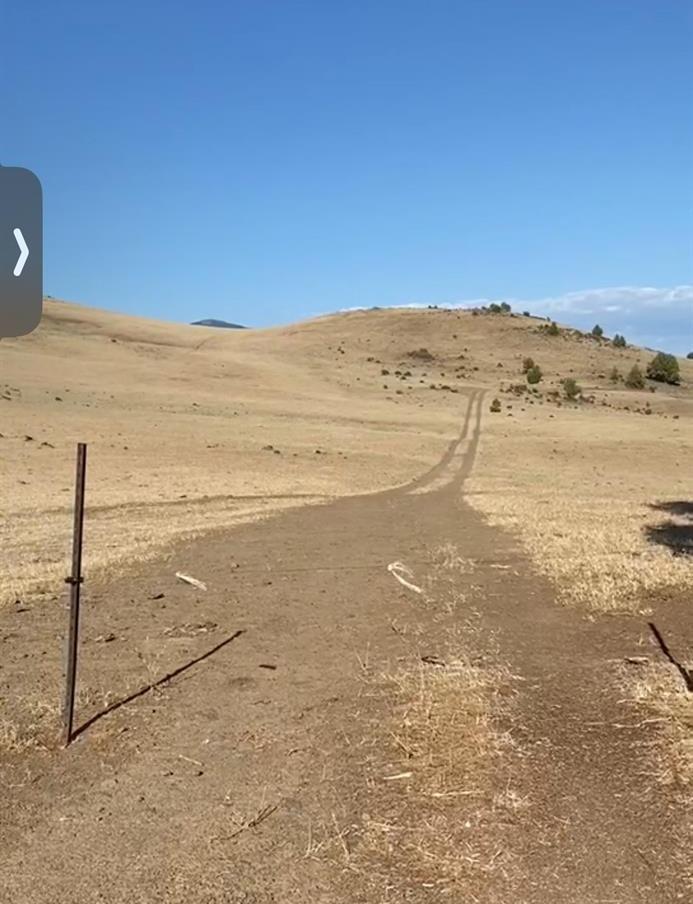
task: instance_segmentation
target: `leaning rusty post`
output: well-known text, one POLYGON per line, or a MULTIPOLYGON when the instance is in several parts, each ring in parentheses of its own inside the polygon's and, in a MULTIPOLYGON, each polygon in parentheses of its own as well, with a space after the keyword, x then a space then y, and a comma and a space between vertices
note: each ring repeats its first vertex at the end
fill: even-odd
POLYGON ((83 579, 81 573, 84 507, 87 445, 79 442, 77 450, 72 565, 72 574, 66 578, 66 583, 70 584, 70 618, 67 647, 65 700, 63 713, 64 721, 64 742, 66 747, 71 743, 73 732, 74 710, 79 630, 80 596, 81 586, 83 579))

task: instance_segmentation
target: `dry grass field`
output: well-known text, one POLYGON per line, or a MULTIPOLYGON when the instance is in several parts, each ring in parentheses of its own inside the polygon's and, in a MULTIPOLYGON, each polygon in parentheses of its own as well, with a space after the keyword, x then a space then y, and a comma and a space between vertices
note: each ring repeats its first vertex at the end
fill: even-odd
POLYGON ((686 468, 693 442, 693 362, 682 361, 686 384, 672 393, 661 388, 654 394, 613 389, 606 376, 615 365, 625 373, 634 361, 647 362, 650 353, 637 349, 619 350, 577 335, 545 336, 536 318, 485 316, 442 310, 375 310, 335 315, 284 328, 253 331, 224 331, 141 320, 48 300, 43 322, 36 334, 0 345, 1 478, 5 489, 0 540, 6 555, 0 581, 0 599, 5 602, 37 592, 51 596, 65 572, 69 542, 75 442, 86 441, 90 447, 86 557, 90 573, 130 559, 150 556, 177 538, 263 516, 282 508, 407 482, 434 462, 457 426, 460 388, 476 384, 497 393, 499 385, 522 381, 520 361, 530 354, 544 369, 543 393, 558 386, 558 379, 573 375, 597 401, 591 406, 530 405, 503 393, 504 413, 486 418, 482 454, 472 489, 473 502, 502 525, 517 528, 540 567, 558 579, 564 596, 598 609, 636 608, 639 589, 686 580, 687 569, 666 550, 645 543, 642 527, 665 518, 648 504, 686 498, 686 468), (654 412, 649 418, 623 409, 643 406, 647 400, 654 412))
MULTIPOLYGON (((351 311, 275 329, 230 331, 146 321, 48 300, 41 329, 27 338, 0 341, 0 479, 2 483, 0 598, 10 650, 0 724, 0 752, 16 759, 50 753, 57 718, 58 618, 44 602, 66 597, 62 581, 69 568, 75 443, 89 443, 85 567, 91 599, 80 706, 96 724, 94 742, 74 745, 84 758, 109 754, 134 781, 111 815, 113 839, 142 831, 133 839, 157 865, 170 854, 165 830, 153 835, 137 807, 136 784, 158 796, 157 811, 190 821, 192 854, 181 882, 214 881, 220 860, 208 837, 248 840, 247 864, 258 858, 319 871, 326 860, 350 881, 357 875, 373 900, 427 900, 496 882, 524 882, 522 862, 530 862, 554 881, 565 860, 544 839, 562 836, 576 857, 602 856, 598 840, 583 851, 583 838, 612 811, 589 784, 596 773, 606 790, 624 798, 616 843, 652 853, 660 842, 629 834, 634 824, 625 763, 635 748, 621 747, 621 698, 643 704, 643 724, 662 721, 655 760, 641 763, 662 786, 689 789, 693 774, 690 700, 675 669, 653 659, 622 687, 603 665, 625 657, 621 627, 693 587, 689 544, 693 509, 693 361, 681 361, 681 385, 628 389, 608 375, 651 360, 651 350, 615 347, 564 327, 552 337, 541 318, 429 309, 351 311), (325 801, 318 833, 266 850, 254 830, 280 813, 282 800, 300 801, 307 787, 325 801), (176 796, 167 789, 176 771, 159 759, 174 747, 208 784, 205 795, 176 796), (240 635, 229 661, 182 690, 167 679, 196 665, 240 635), (144 755, 126 718, 151 718, 129 703, 150 699, 169 713, 145 723, 155 740, 144 755), (35 686, 17 693, 10 678, 23 673, 22 642, 43 658, 35 686), (174 561, 211 581, 202 597, 173 579, 174 561), (387 566, 401 556, 420 588, 397 584, 387 566), (566 775, 588 802, 564 818, 566 775), (544 379, 529 392, 522 370, 528 355, 541 367, 544 379), (604 723, 574 691, 574 681, 587 682, 604 723), (571 376, 582 386, 582 400, 567 400, 562 381, 571 376), (346 775, 332 781, 336 746, 346 775), (580 655, 566 652, 564 636, 574 637, 580 655), (340 734, 319 746, 334 720, 340 734), (232 800, 231 782, 243 787, 243 800, 232 800)), ((24 851, 13 849, 10 871, 20 898, 26 869, 24 851)), ((291 810, 279 838, 303 827, 303 803, 291 810)), ((74 842, 57 833, 50 853, 59 864, 74 842)), ((628 879, 646 902, 645 878, 628 879)), ((63 776, 40 764, 58 788, 63 776)), ((644 869, 633 855, 623 870, 644 869)), ((171 900, 189 900, 183 884, 171 900)))
MULTIPOLYGON (((469 486, 469 500, 496 524, 516 531, 539 569, 553 579, 563 600, 581 605, 593 612, 642 611, 650 593, 693 586, 693 572, 688 556, 674 556, 670 547, 649 540, 661 523, 677 520, 661 504, 690 499, 693 455, 693 402, 688 399, 654 398, 650 417, 596 406, 566 405, 557 411, 554 407, 513 403, 511 421, 503 414, 487 414, 478 467, 469 486), (679 420, 661 417, 662 412, 680 412, 679 420)), ((611 392, 608 396, 614 404, 632 404, 632 395, 611 392)))
POLYGON ((4 489, 0 541, 5 554, 0 580, 0 598, 4 603, 36 593, 54 595, 66 573, 70 539, 75 442, 89 443, 86 569, 91 574, 127 560, 150 556, 177 538, 255 518, 279 509, 351 493, 367 492, 409 480, 431 464, 457 425, 453 407, 440 405, 432 412, 382 390, 379 368, 369 367, 362 356, 336 351, 351 338, 328 320, 296 328, 239 332, 147 322, 49 300, 40 330, 23 340, 3 340, 0 349, 0 475, 4 489))

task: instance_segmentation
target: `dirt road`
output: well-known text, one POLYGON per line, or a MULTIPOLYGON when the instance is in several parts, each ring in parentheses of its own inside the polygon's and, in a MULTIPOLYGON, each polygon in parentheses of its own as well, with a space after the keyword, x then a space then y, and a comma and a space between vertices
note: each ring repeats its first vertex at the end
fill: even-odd
MULTIPOLYGON (((0 826, 0 900, 10 902, 298 902, 474 900, 559 904, 630 904, 684 900, 677 849, 675 804, 655 785, 651 759, 657 726, 634 711, 617 685, 615 663, 641 652, 642 622, 632 619, 590 621, 554 603, 552 586, 535 574, 510 536, 491 528, 464 502, 464 485, 477 453, 483 398, 471 392, 461 433, 434 469, 407 487, 303 509, 177 547, 165 560, 138 565, 108 586, 87 586, 81 667, 80 736, 68 751, 21 749, 2 757, 4 803, 0 826), (370 877, 349 866, 349 852, 359 845, 359 825, 373 795, 360 770, 367 733, 385 717, 381 696, 368 694, 365 677, 412 657, 412 643, 400 626, 417 624, 416 658, 439 656, 451 624, 395 579, 386 566, 398 560, 411 569, 413 584, 424 585, 433 550, 450 543, 475 564, 473 574, 459 576, 461 588, 473 594, 479 629, 462 639, 471 655, 493 657, 514 675, 507 776, 522 807, 500 826, 484 825, 504 867, 475 877, 468 887, 437 887, 400 875, 375 898, 370 877), (330 825, 345 849, 344 862, 319 855, 330 825), (174 580, 176 570, 202 578, 210 588, 205 594, 174 580)), ((66 609, 60 605, 1 613, 2 687, 20 722, 28 701, 58 700, 66 609)), ((469 613, 456 612, 451 618, 464 625, 469 613)))

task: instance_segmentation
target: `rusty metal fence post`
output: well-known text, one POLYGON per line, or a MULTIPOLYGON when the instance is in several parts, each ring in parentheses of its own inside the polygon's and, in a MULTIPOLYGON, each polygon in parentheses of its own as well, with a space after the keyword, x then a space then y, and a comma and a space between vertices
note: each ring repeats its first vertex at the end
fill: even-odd
POLYGON ((81 584, 83 580, 81 572, 83 532, 87 445, 79 442, 77 449, 72 562, 72 574, 64 580, 70 585, 70 616, 66 655, 66 679, 63 715, 64 725, 64 741, 66 748, 70 743, 73 736, 75 693, 76 684, 81 584))

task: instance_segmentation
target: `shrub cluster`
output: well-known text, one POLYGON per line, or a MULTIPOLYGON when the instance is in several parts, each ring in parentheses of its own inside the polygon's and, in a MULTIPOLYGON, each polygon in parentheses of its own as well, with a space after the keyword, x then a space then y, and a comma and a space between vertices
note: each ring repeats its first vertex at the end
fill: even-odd
POLYGON ((512 309, 510 304, 503 302, 499 304, 494 302, 483 308, 481 310, 487 313, 498 314, 506 314, 510 313, 512 309))
POLYGON ((647 370, 647 377, 653 380, 673 385, 677 385, 680 381, 680 374, 678 361, 675 356, 667 353, 659 352, 648 365, 647 370))

